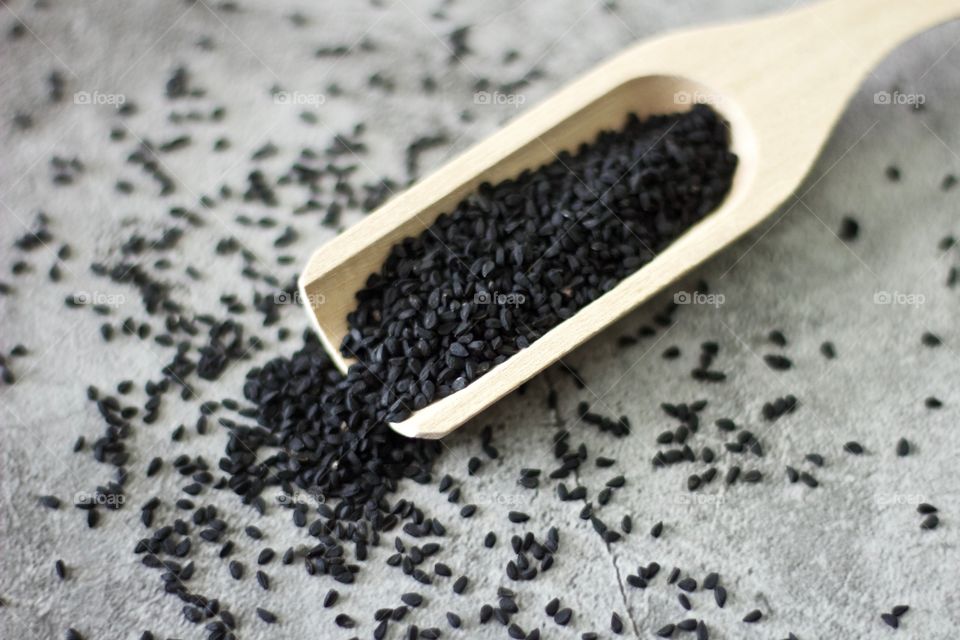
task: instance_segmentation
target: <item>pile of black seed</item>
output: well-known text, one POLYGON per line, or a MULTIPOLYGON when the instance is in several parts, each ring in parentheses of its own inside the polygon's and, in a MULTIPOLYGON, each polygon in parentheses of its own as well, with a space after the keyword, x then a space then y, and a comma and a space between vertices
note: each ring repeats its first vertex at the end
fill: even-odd
POLYGON ((410 412, 460 389, 617 284, 716 206, 728 192, 737 159, 728 149, 728 127, 714 111, 702 105, 687 113, 639 119, 632 115, 622 131, 600 133, 596 141, 516 179, 484 186, 418 237, 395 245, 381 270, 358 295, 359 308, 349 316, 351 330, 342 349, 359 360, 341 377, 315 340, 308 337, 304 348, 289 358, 278 358, 249 373, 243 394, 257 406, 258 427, 235 427, 221 468, 232 475, 230 487, 250 501, 269 484, 283 483, 343 501, 343 511, 353 520, 372 515, 379 521, 378 504, 401 477, 427 481, 431 462, 440 449, 437 443, 410 441, 394 433, 386 423, 403 420, 410 412), (282 451, 257 464, 257 450, 266 445, 282 451), (507 295, 514 305, 499 302, 507 295))
POLYGON ((350 330, 340 346, 345 355, 359 359, 367 373, 382 381, 381 406, 388 421, 402 421, 411 413, 468 385, 606 292, 649 261, 679 235, 716 207, 728 192, 738 160, 729 149, 729 129, 718 114, 703 104, 686 113, 654 116, 642 121, 632 115, 622 130, 602 132, 594 143, 582 145, 575 154, 562 153, 551 163, 495 185, 486 184, 418 236, 395 245, 381 268, 357 294, 358 308, 348 316, 350 330))

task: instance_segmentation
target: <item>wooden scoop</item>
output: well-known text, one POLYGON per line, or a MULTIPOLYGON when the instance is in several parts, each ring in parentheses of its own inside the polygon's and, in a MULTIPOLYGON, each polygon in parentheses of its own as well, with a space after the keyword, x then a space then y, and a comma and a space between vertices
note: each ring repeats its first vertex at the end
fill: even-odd
POLYGON ((391 427, 409 437, 439 438, 454 430, 758 224, 785 201, 806 175, 847 102, 869 70, 901 41, 934 25, 960 15, 960 0, 830 0, 777 15, 666 35, 632 47, 590 71, 396 197, 314 253, 299 280, 300 292, 325 348, 342 372, 350 363, 338 350, 347 329, 346 315, 356 307, 355 296, 371 272, 378 272, 392 245, 424 231, 442 213, 449 212, 482 182, 496 183, 553 160, 556 154, 592 140, 601 130, 621 128, 632 111, 641 117, 687 110, 696 102, 707 102, 730 122, 732 149, 741 158, 731 191, 723 204, 620 284, 460 391, 436 401, 391 427))

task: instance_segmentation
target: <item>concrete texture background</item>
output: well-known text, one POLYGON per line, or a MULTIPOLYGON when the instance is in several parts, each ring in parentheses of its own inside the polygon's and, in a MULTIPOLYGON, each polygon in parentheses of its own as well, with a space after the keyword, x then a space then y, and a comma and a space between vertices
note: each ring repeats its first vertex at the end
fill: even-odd
MULTIPOLYGON (((474 520, 461 520, 433 486, 404 486, 400 493, 449 525, 442 560, 473 580, 466 596, 453 596, 445 579, 423 588, 381 562, 391 545, 374 549, 356 585, 340 589, 342 606, 327 611, 318 604, 332 581, 308 577, 300 567, 270 566, 273 591, 261 592, 252 579, 256 553, 265 543, 280 551, 305 539, 279 508, 258 519, 227 492, 210 492, 204 499, 229 515, 249 577, 236 583, 208 545, 198 545, 192 590, 221 597, 241 619, 241 638, 349 637, 331 621, 342 610, 361 620, 356 635, 370 637, 372 609, 400 604, 395 594, 418 589, 432 602, 405 620, 443 628, 446 637, 503 638, 507 632, 496 623, 478 627, 476 613, 501 584, 517 588, 522 628, 541 626, 545 638, 573 638, 590 629, 608 635, 610 613, 616 610, 641 637, 689 615, 707 620, 714 638, 848 637, 950 638, 960 623, 957 523, 960 502, 956 316, 960 302, 945 281, 959 254, 937 248, 941 237, 957 231, 956 192, 939 189, 944 175, 960 170, 959 24, 935 29, 901 47, 875 70, 856 95, 804 187, 762 227, 674 288, 689 291, 696 278, 705 278, 724 303, 680 307, 673 326, 631 348, 618 348, 617 337, 634 332, 672 298, 671 290, 566 359, 587 381, 580 391, 558 366, 450 438, 436 470, 464 480, 464 501, 481 505, 474 520), (708 399, 697 444, 723 450, 713 419, 730 416, 759 435, 767 456, 747 462, 766 476, 758 486, 712 484, 691 498, 684 485, 691 468, 652 469, 656 433, 670 425, 658 403, 708 399), (628 481, 601 514, 610 525, 631 513, 636 532, 608 548, 578 515, 580 504, 557 502, 551 481, 530 492, 515 485, 521 467, 553 468, 550 438, 560 422, 588 447, 591 459, 577 478, 594 495, 619 470, 628 481), (718 570, 732 597, 723 611, 702 591, 693 595, 694 611, 685 615, 661 577, 646 592, 620 587, 626 574, 653 560, 702 576, 718 570), (506 584, 509 534, 530 530, 542 535, 554 523, 562 532, 555 568, 531 583, 506 584), (631 437, 616 440, 576 421, 575 406, 582 399, 609 415, 627 415, 635 427, 631 437), (703 340, 717 340, 728 383, 708 386, 688 376, 703 340), (803 455, 816 450, 827 458, 817 490, 785 483, 784 464, 807 470, 803 455), (793 370, 773 373, 761 360, 774 327, 786 333, 793 370), (466 459, 480 454, 478 431, 492 423, 501 457, 467 479, 466 459), (801 399, 798 411, 770 426, 759 418, 761 404, 788 392, 801 399), (895 89, 924 98, 924 110, 875 103, 874 93, 895 89), (555 594, 576 612, 568 628, 546 620, 541 608, 555 594), (935 531, 920 531, 919 500, 939 506, 943 524, 935 531), (845 214, 861 222, 860 238, 845 244, 835 235, 845 214), (901 602, 912 607, 895 633, 878 616, 901 602), (281 623, 270 628, 254 617, 256 605, 276 611, 281 623), (448 609, 462 614, 466 628, 449 632, 442 615, 448 609), (893 447, 901 435, 914 443, 914 454, 900 460, 893 447), (267 538, 254 544, 239 529, 255 521, 267 538), (524 527, 505 521, 510 508, 534 514, 524 527), (842 453, 842 443, 856 439, 867 448, 860 458, 842 453), (839 356, 828 362, 817 351, 822 340, 833 340, 839 356), (544 407, 550 385, 562 398, 555 415, 544 407), (942 336, 941 348, 921 347, 924 330, 942 336), (614 470, 595 469, 596 454, 618 459, 614 470), (754 607, 766 614, 757 626, 739 622, 754 607), (501 540, 492 552, 479 543, 489 529, 501 540), (659 353, 675 343, 682 358, 666 362, 659 353), (883 177, 890 163, 903 169, 900 183, 883 177), (659 541, 645 534, 658 519, 666 524, 659 541), (930 394, 945 402, 937 412, 923 406, 930 394)), ((110 319, 147 319, 134 292, 90 274, 88 263, 111 260, 131 232, 153 237, 171 222, 169 206, 198 207, 198 198, 228 184, 241 190, 254 150, 271 140, 281 152, 260 166, 280 173, 304 146, 320 147, 361 120, 368 126, 357 175, 405 182, 404 147, 417 136, 446 131, 449 140, 422 156, 425 171, 485 136, 516 111, 513 105, 478 105, 473 98, 478 78, 507 83, 537 68, 543 75, 515 92, 527 106, 629 43, 669 28, 787 8, 788 2, 595 2, 591 0, 458 2, 395 1, 302 3, 112 2, 9 2, 0 7, 0 28, 28 25, 22 38, 0 37, 0 187, 3 276, 16 292, 0 299, 0 352, 23 342, 31 354, 12 362, 17 384, 0 387, 0 638, 55 638, 72 625, 89 638, 134 638, 149 628, 159 637, 200 638, 203 630, 182 620, 179 600, 162 594, 158 577, 130 552, 143 530, 138 507, 154 494, 163 497, 162 519, 172 518, 179 482, 169 470, 148 482, 142 473, 149 457, 189 453, 216 462, 226 439, 221 430, 171 443, 172 427, 196 421, 198 402, 167 401, 156 424, 136 427, 127 505, 92 532, 69 503, 56 512, 37 507, 37 495, 52 493, 67 501, 112 477, 111 468, 69 451, 76 436, 99 437, 103 423, 83 394, 88 383, 110 390, 123 378, 136 380, 135 403, 169 356, 153 342, 121 337, 105 346, 96 333, 103 317, 63 307, 64 297, 80 291, 125 297, 110 319), (134 135, 164 141, 187 130, 194 145, 162 158, 178 187, 174 197, 159 199, 153 181, 125 162, 134 135), (207 96, 184 107, 226 105, 227 116, 217 124, 174 125, 163 84, 178 64, 186 64, 207 96), (21 256, 11 248, 41 209, 50 215, 56 241, 25 256, 35 271, 16 278, 8 270, 21 256), (109 105, 76 104, 76 91, 132 99, 140 111, 122 122, 129 135, 125 144, 109 143, 108 131, 120 121, 109 105), (272 87, 324 97, 312 126, 269 96, 272 87), (79 156, 87 170, 72 186, 53 186, 49 158, 79 156), (58 284, 44 276, 63 240, 75 249, 58 284), (468 24, 470 52, 451 62, 448 33, 468 24), (55 69, 66 79, 64 102, 50 104, 45 79, 55 69), (347 55, 317 59, 314 48, 351 46, 347 55), (396 83, 392 92, 367 85, 377 71, 396 83), (134 194, 120 197, 112 186, 120 176, 136 184, 134 194), (33 128, 20 131, 12 122, 16 112, 33 114, 33 128), (209 146, 221 134, 233 141, 229 151, 213 155, 209 146), (71 578, 61 583, 53 573, 55 558, 64 558, 71 578), (425 95, 419 82, 426 73, 436 77, 438 90, 425 95), (298 28, 288 18, 297 11, 307 20, 298 28)), ((207 226, 189 232, 170 257, 174 295, 196 312, 217 310, 224 291, 248 301, 253 286, 211 253, 216 241, 231 234, 256 253, 267 269, 286 279, 332 231, 289 211, 303 200, 283 194, 280 206, 269 208, 232 199, 202 213, 207 226), (270 243, 286 223, 300 230, 293 266, 277 266, 270 243), (274 216, 282 225, 268 234, 236 224, 237 214, 274 216), (205 274, 196 284, 182 273, 187 263, 205 274)), ((203 399, 240 398, 245 365, 235 363, 218 382, 196 385, 203 399)), ((244 321, 268 346, 254 361, 292 351, 298 339, 282 344, 250 314, 244 321)), ((298 334, 307 324, 292 306, 281 322, 298 334)), ((738 459, 721 452, 721 472, 738 459)))

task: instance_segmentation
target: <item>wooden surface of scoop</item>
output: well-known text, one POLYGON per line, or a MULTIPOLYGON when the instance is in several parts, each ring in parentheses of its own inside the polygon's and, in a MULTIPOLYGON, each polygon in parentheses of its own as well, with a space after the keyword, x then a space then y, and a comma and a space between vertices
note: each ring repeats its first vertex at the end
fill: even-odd
POLYGON ((829 0, 783 13, 740 22, 671 33, 633 46, 572 82, 390 201, 313 253, 299 280, 300 293, 324 347, 342 372, 352 363, 338 351, 347 327, 347 315, 356 308, 355 295, 371 273, 378 272, 392 245, 422 232, 442 213, 447 213, 483 182, 496 183, 551 161, 560 152, 593 140, 601 130, 621 128, 630 112, 642 117, 688 110, 694 103, 708 103, 729 122, 732 148, 741 160, 730 192, 723 204, 676 240, 650 262, 608 292, 467 387, 412 414, 407 420, 390 426, 409 437, 438 438, 444 436, 589 339, 752 228, 786 201, 808 172, 848 101, 866 74, 898 43, 939 23, 960 16, 960 0, 829 0))

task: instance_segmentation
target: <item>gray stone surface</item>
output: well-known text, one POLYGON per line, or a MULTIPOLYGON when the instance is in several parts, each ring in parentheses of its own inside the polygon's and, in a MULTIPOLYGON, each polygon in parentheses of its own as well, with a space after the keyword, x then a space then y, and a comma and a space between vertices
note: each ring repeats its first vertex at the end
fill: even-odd
MULTIPOLYGON (((331 624, 335 613, 349 611, 361 622, 356 635, 371 637, 373 609, 396 605, 401 591, 420 590, 431 603, 404 621, 444 628, 445 637, 506 638, 499 623, 477 626, 477 612, 501 584, 517 588, 522 628, 541 626, 545 638, 574 638, 591 629, 608 636, 610 614, 616 610, 641 637, 689 615, 707 620, 714 638, 881 637, 891 632, 878 618, 895 604, 910 604, 899 635, 912 638, 953 638, 960 619, 957 582, 960 481, 957 477, 957 294, 944 283, 959 254, 938 249, 939 238, 956 231, 956 192, 939 189, 943 175, 960 169, 958 24, 938 28, 898 49, 859 90, 804 187, 767 224, 675 287, 685 292, 702 276, 723 304, 683 306, 671 327, 627 349, 616 346, 673 298, 671 290, 566 359, 588 385, 579 391, 559 365, 449 439, 437 470, 463 479, 465 500, 481 505, 474 520, 461 520, 433 486, 404 486, 400 493, 449 524, 442 560, 473 580, 465 597, 451 595, 449 578, 424 588, 382 563, 391 545, 375 548, 356 585, 345 588, 335 611, 317 605, 332 581, 308 577, 300 567, 270 566, 274 589, 262 593, 252 578, 257 550, 266 543, 278 550, 307 541, 278 507, 259 519, 224 491, 204 497, 229 516, 248 577, 236 583, 210 547, 197 541, 195 591, 220 597, 240 617, 242 638, 349 637, 331 624), (740 463, 765 474, 759 485, 713 483, 694 495, 685 490, 686 475, 704 465, 653 470, 654 436, 672 424, 658 404, 709 399, 694 446, 723 447, 712 421, 728 415, 760 436, 767 455, 740 463), (600 513, 610 525, 631 513, 636 531, 608 548, 578 515, 580 504, 557 501, 552 480, 529 492, 514 484, 521 466, 555 467, 549 444, 559 423, 588 447, 590 459, 577 478, 594 498, 608 478, 623 471, 628 483, 600 513), (623 585, 624 576, 652 560, 698 577, 717 570, 732 595, 722 611, 701 590, 691 596, 695 610, 685 615, 662 574, 645 592, 623 585), (529 584, 508 584, 509 535, 558 525, 563 539, 554 569, 529 584), (628 415, 635 433, 618 441, 576 421, 576 404, 585 399, 606 415, 628 415), (699 384, 688 376, 703 340, 717 340, 725 384, 699 384), (795 368, 778 374, 762 363, 768 330, 783 330, 795 368), (802 456, 815 450, 827 458, 816 490, 785 482, 784 465, 810 470, 802 456), (492 423, 501 457, 467 479, 466 459, 479 453, 478 431, 492 423), (797 412, 771 425, 760 419, 761 404, 788 392, 801 400, 797 412), (896 87, 925 96, 924 111, 874 103, 874 93, 896 87), (541 608, 555 594, 576 612, 566 629, 546 620, 541 608), (922 532, 915 504, 923 499, 941 508, 941 528, 922 532), (861 237, 847 245, 836 237, 842 216, 850 214, 861 222, 861 237), (239 525, 253 521, 267 533, 263 544, 246 539, 239 525), (255 618, 256 605, 276 611, 281 623, 271 628, 255 618), (466 628, 449 632, 442 616, 448 609, 462 614, 466 628), (911 456, 898 459, 893 446, 902 435, 915 445, 911 456), (510 508, 534 515, 526 527, 506 522, 510 508), (828 338, 836 344, 838 359, 826 362, 817 349, 828 338), (544 399, 551 385, 562 399, 557 413, 546 411, 544 399), (944 338, 940 348, 921 347, 921 333, 930 330, 944 338), (848 439, 863 443, 867 453, 856 458, 840 450, 848 439), (618 459, 614 470, 594 467, 597 454, 618 459), (765 613, 756 626, 739 622, 754 607, 765 613), (883 178, 891 162, 903 169, 898 184, 883 178), (488 529, 500 536, 494 551, 480 545, 488 529), (675 343, 682 358, 666 362, 659 354, 675 343), (930 394, 945 402, 937 412, 923 407, 930 394), (662 520, 665 534, 656 541, 646 531, 662 520)), ((190 310, 223 313, 218 297, 228 291, 248 301, 255 287, 239 276, 240 258, 213 259, 214 243, 232 234, 259 256, 258 267, 286 278, 333 232, 318 225, 320 214, 293 216, 303 191, 282 190, 280 207, 267 208, 233 198, 202 211, 197 200, 227 184, 242 191, 253 151, 271 140, 281 152, 260 164, 272 176, 284 170, 304 145, 323 149, 334 135, 364 121, 369 151, 358 158, 358 183, 386 176, 405 183, 404 148, 414 137, 446 131, 449 141, 422 156, 425 171, 492 131, 515 109, 475 104, 473 87, 480 77, 509 83, 535 67, 544 75, 514 92, 527 106, 633 40, 673 27, 786 7, 787 2, 622 2, 612 9, 587 1, 239 3, 235 13, 211 2, 6 2, 0 12, 4 32, 21 18, 28 28, 21 38, 0 37, 0 185, 2 277, 16 292, 0 299, 0 351, 23 342, 31 354, 12 362, 17 384, 0 387, 0 638, 55 638, 72 624, 88 638, 133 638, 150 628, 160 637, 203 638, 131 552, 140 535, 139 506, 154 494, 166 500, 161 519, 170 520, 181 479, 168 471, 149 482, 143 472, 149 457, 190 453, 216 462, 226 439, 221 428, 171 444, 171 429, 196 421, 198 403, 168 400, 154 426, 136 424, 126 506, 91 532, 69 501, 111 478, 111 468, 69 451, 76 437, 98 438, 104 426, 83 392, 88 383, 110 390, 122 378, 138 381, 131 402, 143 402, 142 382, 156 378, 170 354, 153 342, 121 337, 104 346, 97 331, 104 318, 62 305, 72 292, 114 297, 113 323, 129 315, 147 321, 135 292, 92 275, 89 263, 116 261, 121 244, 135 231, 152 238, 174 222, 166 212, 174 204, 200 210, 205 222, 167 255, 175 266, 163 276, 190 310), (186 131, 193 146, 161 157, 178 190, 162 200, 152 180, 124 160, 135 147, 134 136, 162 142, 186 131), (17 278, 8 270, 22 256, 11 248, 41 210, 50 214, 55 241, 26 255, 35 271, 17 278), (187 64, 207 97, 174 105, 163 98, 163 84, 177 64, 187 64), (301 96, 324 96, 314 126, 269 96, 272 85, 301 96), (226 105, 223 122, 176 125, 166 119, 171 109, 209 108, 226 105), (49 159, 78 156, 87 168, 72 186, 54 187, 49 159), (271 242, 288 223, 300 230, 293 266, 277 266, 271 242), (138 114, 121 120, 107 104, 77 104, 76 91, 103 103, 118 95, 139 105, 138 114), (451 63, 448 33, 468 23, 470 53, 451 63), (45 276, 64 240, 75 249, 58 284, 45 276), (236 224, 237 214, 279 219, 279 228, 265 233, 236 224), (49 103, 46 77, 57 69, 66 80, 64 101, 49 103), (58 512, 36 507, 38 494, 54 493, 67 503, 58 512), (317 46, 353 46, 348 56, 314 58, 317 46), (396 82, 393 92, 367 86, 376 71, 396 82), (33 128, 19 131, 11 122, 16 112, 33 114, 33 128), (112 184, 122 176, 137 187, 130 196, 117 195, 112 184), (126 142, 107 141, 112 126, 129 130, 126 142), (219 135, 233 141, 226 153, 209 151, 219 135), (67 582, 54 577, 56 557, 70 568, 67 582), (433 95, 419 89, 426 73, 438 80, 433 95), (205 274, 196 284, 182 273, 189 263, 205 274), (308 19, 299 29, 286 18, 297 10, 308 19), (501 62, 512 47, 519 59, 501 62)), ((239 398, 246 366, 239 363, 216 382, 196 384, 204 399, 239 398)), ((252 362, 293 350, 298 338, 281 345, 252 312, 243 320, 268 346, 252 362)), ((297 334, 307 323, 292 306, 281 322, 297 334)), ((740 459, 720 452, 721 473, 740 459)), ((137 257, 150 266, 159 253, 137 257)))

